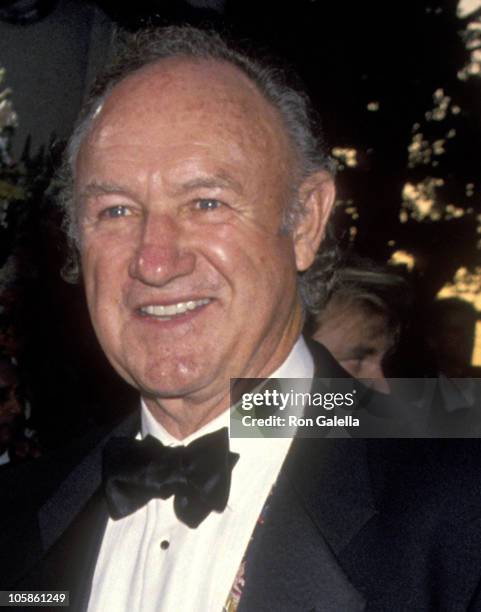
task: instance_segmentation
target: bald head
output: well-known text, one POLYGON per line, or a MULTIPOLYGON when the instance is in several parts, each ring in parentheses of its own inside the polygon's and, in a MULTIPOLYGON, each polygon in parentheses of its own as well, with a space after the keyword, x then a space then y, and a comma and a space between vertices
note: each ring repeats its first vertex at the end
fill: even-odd
MULTIPOLYGON (((286 75, 282 70, 263 63, 226 44, 218 34, 189 27, 173 27, 143 30, 133 35, 124 35, 119 38, 115 60, 98 78, 82 111, 76 128, 70 141, 60 179, 63 186, 58 201, 66 210, 65 226, 72 246, 77 245, 78 237, 75 212, 72 198, 73 174, 79 149, 95 118, 115 87, 128 78, 159 62, 185 60, 210 62, 213 67, 222 64, 237 69, 231 72, 233 78, 238 80, 243 77, 244 83, 257 90, 278 117, 280 129, 289 142, 295 163, 291 164, 290 173, 298 176, 297 184, 292 185, 291 192, 295 193, 297 185, 303 178, 321 169, 330 169, 330 161, 324 148, 320 126, 315 114, 306 97, 288 85, 286 75)), ((303 211, 296 197, 292 197, 285 211, 284 225, 288 229, 294 227, 303 211)), ((73 247, 71 263, 64 270, 66 280, 75 280, 77 274, 76 251, 73 247)), ((210 96, 208 87, 202 95, 210 96)))
MULTIPOLYGON (((256 174, 270 175, 277 188, 276 200, 281 206, 286 204, 289 183, 293 180, 294 154, 278 112, 239 69, 225 62, 177 58, 165 60, 146 66, 117 84, 99 108, 80 147, 76 168, 76 174, 86 156, 92 160, 103 156, 105 150, 121 146, 124 150, 127 165, 138 156, 138 147, 155 149, 155 159, 163 169, 168 166, 173 147, 178 151, 185 149, 183 164, 167 177, 173 190, 183 185, 181 173, 196 163, 196 154, 202 155, 215 139, 217 149, 209 154, 208 158, 214 165, 216 156, 225 160, 224 177, 219 174, 219 180, 230 181, 234 187, 236 166, 243 156, 248 165, 247 171, 253 181, 256 174)), ((81 178, 76 184, 90 185, 93 180, 81 178)), ((151 180, 160 180, 160 174, 154 173, 151 180)), ((144 167, 143 172, 149 172, 150 168, 144 167)), ((99 167, 96 160, 91 166, 99 167)))

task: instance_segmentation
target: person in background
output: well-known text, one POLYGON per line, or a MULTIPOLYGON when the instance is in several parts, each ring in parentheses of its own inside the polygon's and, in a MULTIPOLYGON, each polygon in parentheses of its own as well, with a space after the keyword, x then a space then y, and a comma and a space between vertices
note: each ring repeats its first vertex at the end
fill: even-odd
POLYGON ((41 450, 36 436, 36 432, 29 427, 26 411, 26 403, 22 396, 17 368, 11 362, 6 356, 0 358, 0 466, 11 462, 15 463, 40 456, 41 450))
POLYGON ((381 391, 388 391, 386 376, 391 375, 388 364, 389 358, 394 352, 406 320, 406 315, 409 305, 409 287, 405 279, 388 266, 382 266, 370 260, 353 255, 349 255, 341 259, 331 282, 329 295, 325 296, 324 284, 320 287, 318 301, 307 324, 307 332, 315 340, 323 344, 352 376, 362 379, 372 379, 372 386, 381 391))

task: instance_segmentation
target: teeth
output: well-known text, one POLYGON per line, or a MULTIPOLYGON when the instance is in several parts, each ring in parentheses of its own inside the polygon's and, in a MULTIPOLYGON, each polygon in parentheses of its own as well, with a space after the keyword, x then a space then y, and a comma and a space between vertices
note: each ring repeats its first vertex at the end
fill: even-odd
POLYGON ((201 306, 208 304, 210 301, 208 298, 194 301, 182 302, 166 306, 156 305, 149 305, 141 308, 141 312, 150 316, 163 317, 170 317, 187 312, 188 310, 191 311, 201 306))

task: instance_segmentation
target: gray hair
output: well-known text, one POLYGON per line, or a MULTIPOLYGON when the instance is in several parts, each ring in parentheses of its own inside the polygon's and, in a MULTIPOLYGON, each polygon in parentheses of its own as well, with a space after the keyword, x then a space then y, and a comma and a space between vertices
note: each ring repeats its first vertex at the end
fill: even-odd
POLYGON ((307 300, 312 317, 307 329, 314 332, 318 325, 322 323, 331 316, 331 310, 326 307, 334 304, 336 308, 344 306, 356 306, 366 312, 381 315, 385 322, 386 330, 390 332, 396 341, 411 306, 412 299, 410 287, 406 279, 400 274, 398 270, 387 264, 380 264, 368 259, 349 252, 340 257, 337 265, 328 283, 324 281, 325 266, 314 265, 308 272, 308 279, 309 295, 307 300))
POLYGON ((318 118, 307 96, 288 84, 286 72, 278 67, 259 61, 227 44, 218 33, 185 26, 170 26, 165 28, 149 28, 133 34, 122 33, 118 38, 114 62, 96 80, 84 105, 67 148, 59 175, 60 187, 58 201, 65 214, 64 224, 71 249, 72 258, 64 268, 63 275, 66 280, 75 281, 78 275, 78 231, 76 214, 73 199, 73 186, 75 162, 81 144, 90 128, 92 121, 115 86, 127 77, 145 66, 167 58, 180 57, 228 62, 238 68, 257 86, 259 90, 278 112, 290 139, 297 166, 294 170, 296 178, 284 214, 282 229, 290 232, 295 226, 303 212, 297 197, 297 188, 304 178, 321 169, 333 170, 332 162, 327 153, 318 118))

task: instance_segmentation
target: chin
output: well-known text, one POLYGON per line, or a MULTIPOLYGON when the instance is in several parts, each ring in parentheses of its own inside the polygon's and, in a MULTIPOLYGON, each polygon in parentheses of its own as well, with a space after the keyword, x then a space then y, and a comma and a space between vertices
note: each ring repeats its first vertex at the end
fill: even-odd
POLYGON ((171 363, 167 366, 150 368, 149 371, 140 374, 134 378, 134 386, 144 395, 157 398, 180 398, 188 396, 193 396, 202 391, 205 387, 209 387, 215 379, 215 377, 197 368, 186 367, 185 365, 175 365, 171 363))

